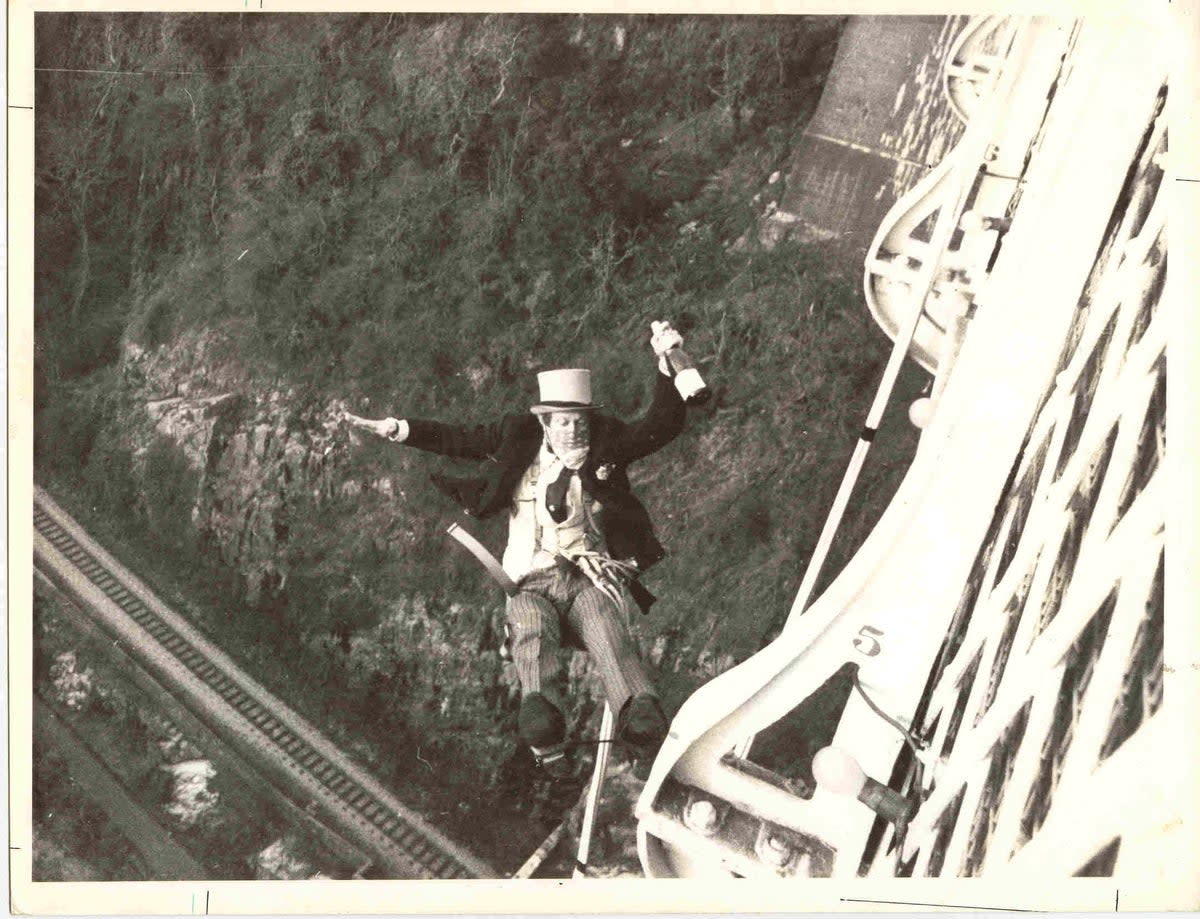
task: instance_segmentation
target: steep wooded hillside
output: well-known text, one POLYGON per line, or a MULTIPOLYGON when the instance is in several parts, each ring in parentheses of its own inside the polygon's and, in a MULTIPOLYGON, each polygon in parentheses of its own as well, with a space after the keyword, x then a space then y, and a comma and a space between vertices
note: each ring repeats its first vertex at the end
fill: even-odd
MULTIPOLYGON (((503 608, 497 592, 441 532, 455 512, 426 480, 441 461, 387 444, 354 441, 335 422, 336 412, 481 420, 530 404, 538 368, 591 366, 600 398, 622 417, 644 408, 652 377, 648 322, 671 318, 715 388, 716 399, 674 444, 633 471, 671 555, 646 580, 663 599, 638 627, 669 704, 764 643, 781 624, 885 361, 888 346, 860 302, 860 265, 839 263, 814 242, 763 240, 755 228, 787 191, 779 177, 818 99, 842 23, 835 17, 723 17, 136 14, 39 14, 36 33, 36 466, 38 475, 237 654, 387 778, 424 796, 432 819, 471 833, 489 858, 520 857, 558 806, 539 801, 514 740, 515 684, 494 652, 503 608), (489 818, 505 808, 533 818, 519 829, 489 818)), ((915 439, 900 419, 888 418, 831 567, 861 540, 894 487, 915 439)), ((472 529, 498 550, 503 530, 495 521, 472 529)), ((570 670, 579 689, 592 679, 581 657, 570 670)), ((589 717, 597 703, 581 690, 574 715, 589 717)))

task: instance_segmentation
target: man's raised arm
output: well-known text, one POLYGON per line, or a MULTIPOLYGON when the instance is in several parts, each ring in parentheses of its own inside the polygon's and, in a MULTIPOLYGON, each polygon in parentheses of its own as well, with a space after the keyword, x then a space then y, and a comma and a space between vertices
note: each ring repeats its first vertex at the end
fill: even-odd
POLYGON ((682 335, 665 323, 655 323, 650 345, 655 353, 658 370, 651 405, 642 417, 626 426, 620 437, 621 452, 625 461, 629 462, 650 454, 665 446, 682 431, 686 416, 685 404, 678 392, 670 375, 670 368, 666 357, 667 351, 682 344, 682 335))

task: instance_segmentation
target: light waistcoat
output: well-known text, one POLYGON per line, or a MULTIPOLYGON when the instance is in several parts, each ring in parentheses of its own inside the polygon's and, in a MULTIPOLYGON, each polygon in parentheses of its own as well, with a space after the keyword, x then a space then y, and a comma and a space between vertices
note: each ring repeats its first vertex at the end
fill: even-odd
POLYGON ((561 461, 544 443, 538 455, 523 475, 514 492, 509 524, 509 535, 502 562, 505 572, 516 581, 532 571, 554 566, 557 554, 568 557, 582 552, 606 550, 603 538, 594 523, 602 504, 589 496, 585 499, 579 475, 572 476, 566 496, 567 516, 560 524, 552 520, 546 505, 546 489, 558 478, 564 467, 561 461))

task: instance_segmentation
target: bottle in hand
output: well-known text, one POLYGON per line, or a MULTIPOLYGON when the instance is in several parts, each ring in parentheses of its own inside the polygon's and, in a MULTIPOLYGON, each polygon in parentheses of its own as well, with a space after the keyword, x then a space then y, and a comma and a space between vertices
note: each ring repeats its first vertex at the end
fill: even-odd
MULTIPOLYGON (((710 400, 712 393, 698 371, 692 358, 677 345, 666 351, 664 356, 667 362, 671 376, 680 395, 688 405, 701 406, 710 400)), ((662 323, 663 328, 668 324, 662 323)))

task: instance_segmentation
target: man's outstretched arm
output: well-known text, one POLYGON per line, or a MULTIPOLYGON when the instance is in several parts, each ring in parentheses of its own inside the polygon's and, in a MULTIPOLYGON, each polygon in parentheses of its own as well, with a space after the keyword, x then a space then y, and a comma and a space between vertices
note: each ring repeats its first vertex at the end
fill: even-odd
POLYGON ((343 418, 347 423, 397 443, 457 458, 483 460, 495 452, 501 441, 503 426, 499 423, 488 425, 465 426, 445 424, 431 420, 386 418, 377 420, 358 417, 348 412, 343 412, 343 418))

